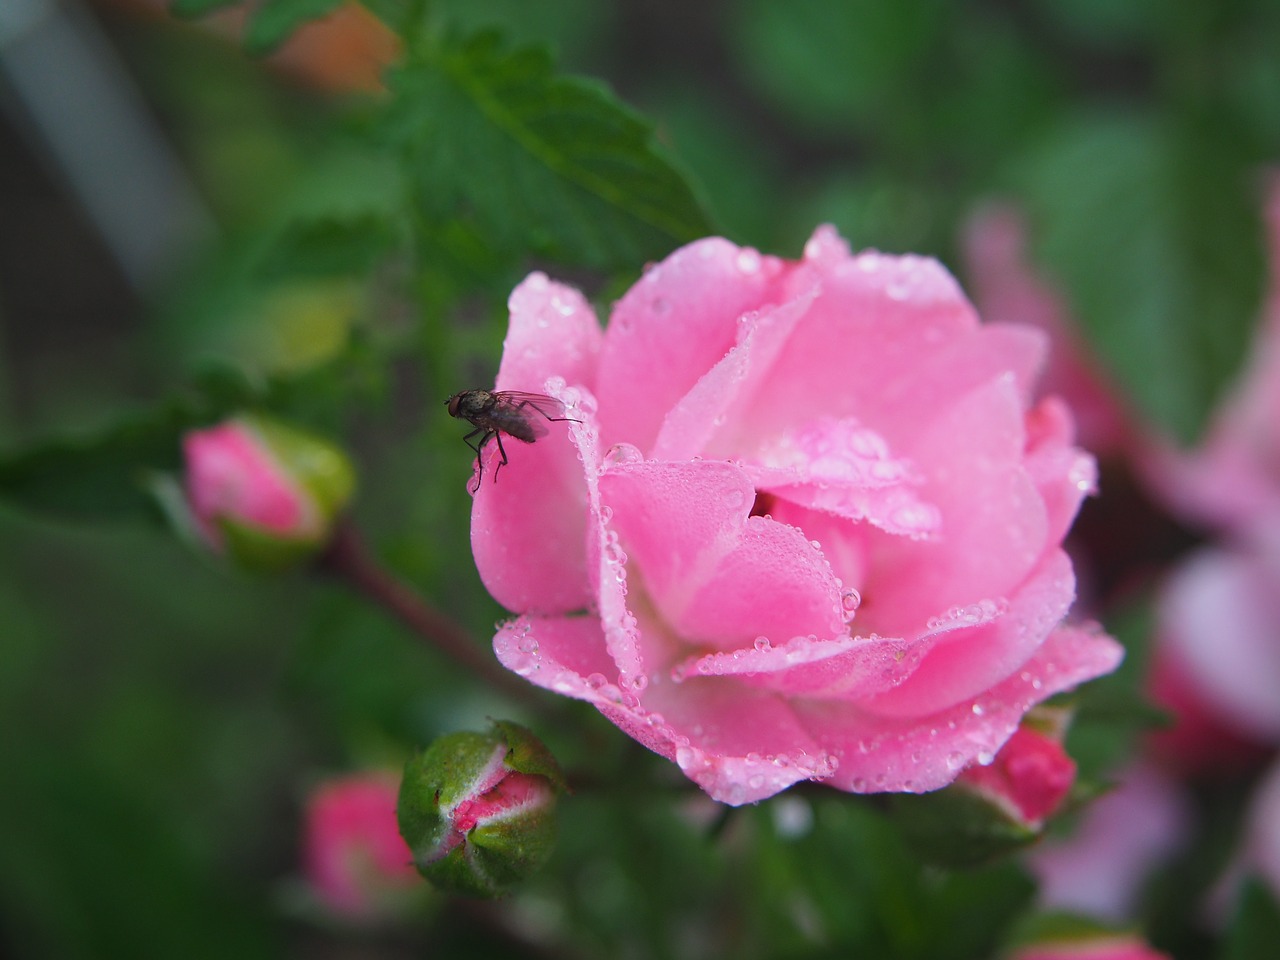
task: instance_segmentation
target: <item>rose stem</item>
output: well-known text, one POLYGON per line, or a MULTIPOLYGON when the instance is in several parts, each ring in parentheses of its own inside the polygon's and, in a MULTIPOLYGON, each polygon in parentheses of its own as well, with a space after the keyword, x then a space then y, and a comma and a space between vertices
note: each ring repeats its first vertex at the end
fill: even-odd
POLYGON ((337 525, 332 540, 319 561, 319 568, 346 582, 348 586, 391 613, 413 631, 451 659, 512 699, 537 712, 544 712, 545 705, 530 685, 518 679, 481 653, 467 631, 443 613, 427 604, 418 593, 382 566, 370 551, 356 527, 347 519, 337 525))

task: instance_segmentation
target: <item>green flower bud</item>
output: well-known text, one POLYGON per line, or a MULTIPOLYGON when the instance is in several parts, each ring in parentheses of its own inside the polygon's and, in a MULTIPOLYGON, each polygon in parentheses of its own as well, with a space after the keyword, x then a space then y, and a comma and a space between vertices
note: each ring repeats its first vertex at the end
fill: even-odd
POLYGON ((529 730, 511 722, 497 721, 489 733, 460 732, 441 737, 406 765, 397 811, 401 834, 409 845, 418 871, 441 890, 466 896, 495 897, 530 875, 544 863, 553 848, 555 832, 554 807, 556 795, 565 789, 563 777, 553 757, 529 730))

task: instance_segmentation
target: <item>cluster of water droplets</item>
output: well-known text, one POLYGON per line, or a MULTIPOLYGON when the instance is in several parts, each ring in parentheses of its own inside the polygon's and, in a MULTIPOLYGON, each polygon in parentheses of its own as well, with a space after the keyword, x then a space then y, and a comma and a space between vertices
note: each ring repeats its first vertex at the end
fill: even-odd
POLYGON ((1009 603, 1005 598, 987 598, 971 604, 952 607, 943 614, 929 618, 925 625, 930 632, 935 632, 982 624, 996 619, 1008 613, 1009 603))

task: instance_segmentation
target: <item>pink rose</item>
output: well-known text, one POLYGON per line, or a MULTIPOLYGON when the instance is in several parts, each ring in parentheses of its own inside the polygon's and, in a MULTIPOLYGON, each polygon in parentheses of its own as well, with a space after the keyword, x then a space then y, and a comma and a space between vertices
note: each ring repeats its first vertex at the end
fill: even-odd
POLYGON ((411 852, 399 833, 396 818, 398 783, 394 775, 360 774, 325 782, 308 799, 304 828, 304 860, 307 879, 320 900, 332 911, 353 918, 371 918, 390 909, 406 891, 419 887, 421 882, 413 865, 411 852))
POLYGON ((1060 544, 1095 476, 1093 459, 1072 445, 1072 416, 1058 400, 1032 401, 1046 338, 1027 327, 983 325, 951 276, 932 259, 865 252, 854 257, 832 228, 819 228, 796 263, 713 238, 692 243, 654 267, 616 304, 605 332, 581 294, 534 273, 512 293, 510 328, 495 389, 544 392, 563 402, 574 422, 558 423, 536 444, 505 443, 511 464, 494 478, 495 443, 474 501, 471 542, 481 576, 494 597, 518 615, 494 637, 499 660, 536 684, 589 702, 640 743, 673 760, 712 797, 732 805, 757 801, 807 778, 853 792, 926 791, 942 787, 973 761, 990 762, 1032 704, 1115 668, 1122 651, 1097 630, 1060 626, 1074 596, 1074 571, 1060 544))

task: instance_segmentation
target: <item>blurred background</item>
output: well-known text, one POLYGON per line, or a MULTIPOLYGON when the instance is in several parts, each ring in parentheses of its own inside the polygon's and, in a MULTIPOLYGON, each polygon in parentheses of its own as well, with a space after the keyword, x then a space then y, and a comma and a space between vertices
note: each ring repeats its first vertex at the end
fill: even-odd
MULTIPOLYGON (((411 115, 404 83, 383 84, 401 41, 363 8, 332 3, 265 4, 259 17, 234 4, 201 18, 174 19, 160 0, 0 0, 0 451, 94 436, 189 390, 270 391, 273 407, 346 443, 361 475, 355 515, 386 562, 486 643, 501 612, 486 596, 471 565, 467 531, 471 458, 441 403, 453 391, 490 383, 501 351, 506 293, 534 265, 580 285, 603 304, 676 242, 586 253, 448 224, 434 247, 418 230, 432 189, 403 130, 432 117, 411 115), (327 16, 286 40, 294 21, 324 10, 327 16)), ((994 201, 1022 217, 1029 259, 1059 286, 1080 343, 1128 413, 1175 441, 1190 444, 1243 359, 1264 295, 1262 176, 1280 157, 1280 5, 1268 0, 990 0, 881 3, 828 0, 433 0, 432 16, 459 36, 495 26, 509 45, 548 44, 561 71, 599 79, 653 124, 660 147, 689 178, 710 230, 792 258, 817 223, 833 222, 854 246, 934 254, 970 285, 966 229, 994 201)), ((46 511, 39 492, 0 507, 0 953, 31 957, 540 955, 481 909, 442 922, 433 901, 415 919, 372 929, 328 917, 302 883, 299 855, 304 798, 326 776, 354 769, 397 769, 412 746, 515 707, 477 687, 382 612, 317 576, 251 577, 194 554, 134 504, 108 509, 83 485, 46 511)), ((838 875, 865 891, 884 890, 885 878, 817 865, 807 881, 769 844, 754 848, 751 871, 733 876, 733 856, 693 844, 687 817, 584 799, 552 877, 512 907, 526 930, 584 929, 580 955, 698 956, 713 929, 754 930, 727 903, 773 903, 780 889, 838 875), (648 839, 606 856, 591 839, 629 834, 648 839), (657 891, 635 888, 643 876, 678 877, 657 891)), ((1081 519, 1079 549, 1091 559, 1093 613, 1106 618, 1195 538, 1145 501, 1114 449, 1097 499, 1081 519)), ((564 706, 589 735, 552 746, 617 771, 649 761, 595 715, 564 706)), ((896 862, 854 808, 818 809, 845 832, 844 862, 896 862)), ((793 912, 755 948, 764 956, 817 951, 793 912)), ((894 956, 981 956, 983 941, 902 939, 894 956)), ((1000 918, 1029 895, 1023 880, 1003 871, 990 880, 1000 918)), ((887 923, 884 903, 844 920, 818 895, 813 923, 887 923)), ((941 884, 926 902, 936 918, 968 908, 941 884)), ((776 802, 742 814, 785 838, 776 802)), ((1170 918, 1164 936, 1203 946, 1170 918)))

